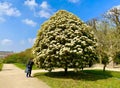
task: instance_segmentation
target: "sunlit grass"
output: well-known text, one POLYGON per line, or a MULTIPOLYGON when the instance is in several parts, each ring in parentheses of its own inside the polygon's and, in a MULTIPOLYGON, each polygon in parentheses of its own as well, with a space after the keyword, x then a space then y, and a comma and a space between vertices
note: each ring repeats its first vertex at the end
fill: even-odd
MULTIPOLYGON (((26 64, 18 63, 14 63, 14 65, 15 65, 19 68, 24 70, 26 68, 26 64)), ((34 70, 38 69, 34 64, 33 66, 33 70, 34 70)))
POLYGON ((104 72, 101 70, 84 70, 86 71, 76 73, 72 71, 68 72, 67 76, 66 74, 65 76, 64 72, 59 72, 43 73, 39 73, 35 74, 35 78, 36 77, 45 82, 52 88, 120 88, 120 72, 116 72, 108 71, 104 72))

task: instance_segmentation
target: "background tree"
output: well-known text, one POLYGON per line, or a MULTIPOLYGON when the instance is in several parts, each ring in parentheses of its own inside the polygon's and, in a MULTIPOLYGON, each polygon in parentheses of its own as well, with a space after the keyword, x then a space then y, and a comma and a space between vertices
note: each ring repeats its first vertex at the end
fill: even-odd
MULTIPOLYGON (((97 31, 95 31, 95 33, 96 37, 97 37, 99 50, 96 52, 98 52, 100 53, 97 55, 102 54, 102 52, 107 52, 106 53, 106 55, 107 55, 109 59, 108 63, 109 62, 108 66, 113 67, 114 65, 114 61, 116 64, 116 56, 117 58, 116 54, 117 55, 116 53, 120 51, 120 34, 119 36, 120 30, 119 28, 120 24, 120 8, 119 6, 115 6, 117 7, 114 7, 106 12, 103 16, 96 20, 96 22, 95 22, 88 21, 91 22, 90 25, 91 26, 94 28, 94 25, 96 25, 96 27, 95 27, 97 31), (96 23, 94 24, 92 23, 96 23), (102 51, 100 52, 98 51, 102 51)), ((100 63, 102 63, 103 59, 104 58, 98 58, 100 59, 100 63)), ((92 20, 94 21, 94 19, 92 20)))
POLYGON ((115 53, 114 61, 116 64, 120 64, 120 51, 119 51, 115 53))
POLYGON ((87 21, 86 24, 87 24, 92 27, 93 31, 96 32, 97 32, 97 19, 95 18, 92 19, 87 21))
POLYGON ((108 11, 108 12, 103 15, 105 19, 106 18, 109 20, 107 21, 111 21, 109 22, 113 24, 110 25, 115 25, 117 32, 120 33, 120 6, 115 6, 117 7, 114 7, 108 11))
POLYGON ((65 69, 65 73, 69 67, 78 68, 82 68, 82 69, 87 65, 91 64, 92 65, 96 58, 95 50, 96 46, 96 38, 95 40, 94 35, 91 31, 90 27, 83 23, 79 18, 72 14, 66 11, 62 10, 60 10, 47 21, 43 24, 38 32, 38 34, 35 43, 33 47, 33 53, 35 56, 34 62, 35 62, 37 66, 44 68, 50 71, 55 67, 61 67, 65 69))

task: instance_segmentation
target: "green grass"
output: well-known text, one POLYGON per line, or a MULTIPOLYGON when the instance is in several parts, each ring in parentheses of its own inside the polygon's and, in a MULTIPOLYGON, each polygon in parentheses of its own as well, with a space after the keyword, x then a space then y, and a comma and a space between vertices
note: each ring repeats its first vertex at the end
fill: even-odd
POLYGON ((68 72, 67 76, 66 74, 65 76, 64 72, 59 72, 43 73, 36 73, 35 76, 36 77, 45 82, 52 88, 120 88, 120 72, 116 72, 108 71, 104 72, 101 70, 84 70, 86 71, 76 73, 72 71, 68 72))
MULTIPOLYGON (((15 65, 19 68, 24 70, 26 68, 26 64, 18 63, 14 63, 14 65, 15 65)), ((33 70, 34 70, 38 69, 34 64, 33 66, 33 70)))
POLYGON ((14 63, 14 65, 21 69, 25 69, 26 67, 26 65, 24 64, 18 63, 14 63))

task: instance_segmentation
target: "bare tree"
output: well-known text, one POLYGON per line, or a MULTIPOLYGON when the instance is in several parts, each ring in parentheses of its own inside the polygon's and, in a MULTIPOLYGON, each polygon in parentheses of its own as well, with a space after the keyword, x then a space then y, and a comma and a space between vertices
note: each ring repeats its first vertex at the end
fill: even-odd
POLYGON ((92 27, 95 32, 97 31, 97 25, 96 27, 97 23, 97 19, 95 18, 92 19, 86 22, 88 25, 92 27))
POLYGON ((108 11, 108 12, 103 15, 103 17, 108 19, 108 21, 112 22, 115 26, 118 33, 120 33, 120 6, 115 6, 117 7, 114 7, 108 11))

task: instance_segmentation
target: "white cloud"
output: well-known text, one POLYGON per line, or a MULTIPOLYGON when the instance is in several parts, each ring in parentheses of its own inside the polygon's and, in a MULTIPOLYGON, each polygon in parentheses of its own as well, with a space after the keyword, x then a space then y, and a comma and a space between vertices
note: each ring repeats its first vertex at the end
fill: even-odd
POLYGON ((4 3, 0 3, 0 16, 6 15, 9 16, 20 16, 21 15, 20 11, 16 8, 12 7, 12 4, 7 2, 2 2, 4 3))
POLYGON ((35 16, 43 18, 48 18, 53 14, 53 10, 52 10, 50 5, 49 5, 47 1, 44 1, 40 4, 39 4, 34 0, 27 0, 23 3, 30 8, 33 12, 35 16))
POLYGON ((40 5, 40 11, 38 13, 39 16, 45 18, 49 18, 52 14, 53 12, 49 4, 45 1, 43 1, 40 5))
POLYGON ((36 38, 29 38, 28 41, 29 43, 34 44, 36 38))
POLYGON ((37 23, 29 19, 25 19, 23 20, 22 21, 22 22, 28 25, 33 26, 33 27, 37 25, 37 23))
POLYGON ((44 9, 48 9, 49 7, 48 3, 45 1, 43 1, 40 6, 40 7, 44 9))
POLYGON ((11 45, 13 43, 12 40, 8 39, 4 39, 1 41, 1 45, 11 45))
POLYGON ((36 38, 27 38, 29 39, 22 40, 20 41, 20 45, 28 45, 28 43, 31 45, 33 45, 35 41, 36 38))
POLYGON ((73 3, 77 3, 81 0, 68 0, 69 2, 73 3))
POLYGON ((49 18, 51 16, 51 12, 50 14, 49 12, 44 10, 40 10, 39 15, 40 17, 49 18))
POLYGON ((33 9, 37 6, 39 5, 34 1, 36 0, 27 0, 24 2, 24 6, 25 5, 31 8, 32 9, 33 9))

